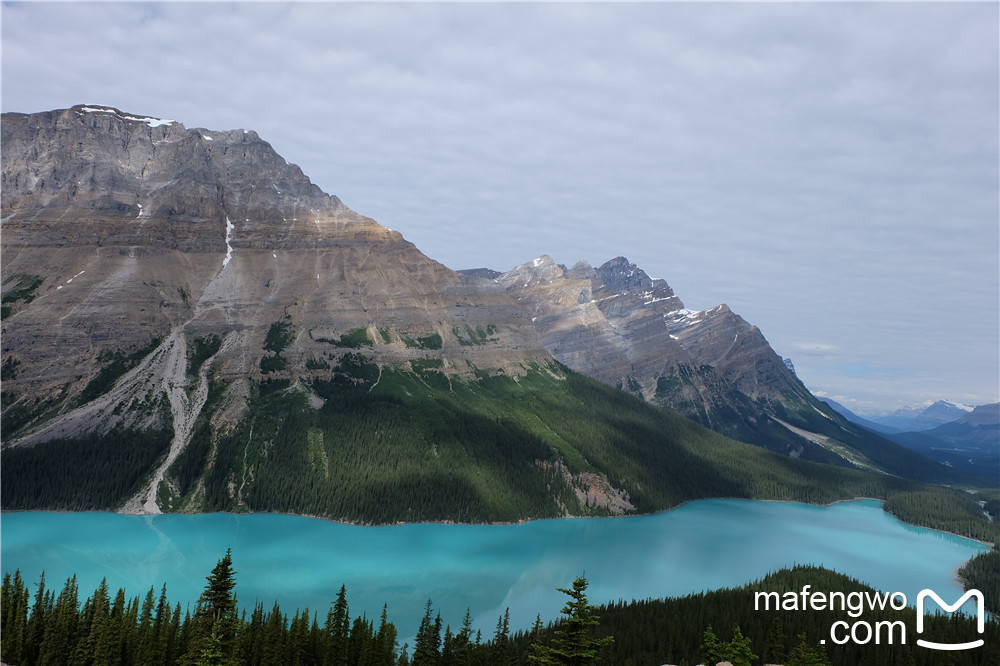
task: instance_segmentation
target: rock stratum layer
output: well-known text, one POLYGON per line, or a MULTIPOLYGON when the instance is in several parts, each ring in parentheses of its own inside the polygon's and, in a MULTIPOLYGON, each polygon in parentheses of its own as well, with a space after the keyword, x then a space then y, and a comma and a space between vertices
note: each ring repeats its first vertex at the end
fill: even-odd
POLYGON ((772 418, 787 418, 788 411, 812 410, 816 401, 774 351, 756 326, 752 326, 724 304, 705 311, 690 311, 664 280, 652 278, 624 257, 616 257, 596 269, 582 261, 567 270, 545 255, 495 278, 530 313, 533 323, 552 356, 570 368, 612 386, 641 395, 644 399, 673 409, 719 432, 793 455, 801 455, 809 444, 772 418))
POLYGON ((426 257, 400 235, 350 210, 337 198, 325 194, 251 131, 214 132, 100 107, 81 107, 33 115, 6 114, 3 121, 3 270, 5 290, 15 292, 34 282, 29 299, 8 298, 3 349, 16 351, 19 372, 4 388, 19 395, 73 402, 105 361, 115 354, 129 355, 151 345, 163 350, 210 333, 222 335, 223 348, 213 359, 214 372, 227 379, 262 378, 260 362, 266 335, 275 322, 287 324, 294 335, 283 352, 287 368, 271 370, 271 377, 299 376, 309 358, 321 358, 341 336, 354 334, 378 360, 402 362, 430 354, 449 359, 460 373, 471 367, 516 373, 524 364, 548 359, 526 317, 502 291, 469 287, 467 278, 426 257), (479 345, 463 345, 453 331, 467 327, 492 331, 479 345))

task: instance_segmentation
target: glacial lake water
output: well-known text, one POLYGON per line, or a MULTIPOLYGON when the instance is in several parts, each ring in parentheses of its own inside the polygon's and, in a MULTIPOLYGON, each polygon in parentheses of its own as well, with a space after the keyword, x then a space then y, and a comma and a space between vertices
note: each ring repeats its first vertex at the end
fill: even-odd
POLYGON ((0 563, 5 574, 20 569, 32 591, 43 569, 48 587, 58 591, 70 575, 78 575, 82 601, 106 577, 112 592, 123 586, 128 596, 143 596, 152 585, 157 595, 165 581, 169 601, 193 607, 213 566, 232 546, 238 599, 245 609, 261 600, 268 611, 276 600, 289 616, 299 607, 318 612, 321 624, 341 584, 346 585, 351 617, 364 613, 376 621, 385 603, 401 637, 414 636, 429 597, 447 625, 458 628, 467 608, 485 637, 492 636, 499 615, 509 606, 513 629, 528 628, 538 613, 545 620, 556 619, 566 598, 554 588, 570 586, 575 576, 586 573, 590 602, 671 596, 740 585, 793 564, 819 564, 859 579, 885 592, 904 592, 912 606, 920 589, 931 588, 947 600, 962 596, 955 570, 987 547, 971 540, 904 524, 881 510, 880 503, 868 499, 825 506, 740 500, 700 500, 656 515, 603 519, 558 519, 507 525, 412 524, 380 527, 354 526, 301 517, 270 514, 234 514, 130 516, 107 513, 4 513, 0 519, 0 563))

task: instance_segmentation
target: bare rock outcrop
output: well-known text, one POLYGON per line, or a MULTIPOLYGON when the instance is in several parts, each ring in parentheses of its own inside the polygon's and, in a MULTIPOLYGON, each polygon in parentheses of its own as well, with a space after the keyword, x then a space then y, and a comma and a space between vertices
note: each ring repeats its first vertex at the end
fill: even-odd
POLYGON ((758 328, 742 319, 724 304, 705 311, 690 311, 664 280, 650 278, 642 269, 620 256, 596 268, 583 261, 570 268, 558 265, 548 256, 543 256, 495 278, 528 312, 545 346, 556 359, 576 371, 671 408, 730 436, 766 445, 789 454, 800 449, 802 444, 783 435, 768 405, 807 405, 811 399, 807 390, 772 349, 758 328))
MULTIPOLYGON (((297 378, 327 372, 332 358, 361 343, 362 351, 378 364, 405 364, 416 357, 441 359, 440 372, 463 374, 482 372, 522 373, 532 364, 552 361, 523 311, 503 289, 462 275, 427 257, 399 234, 353 211, 309 181, 298 167, 288 163, 253 131, 189 129, 180 123, 93 105, 35 114, 4 114, 2 126, 2 203, 3 339, 5 442, 31 435, 27 442, 100 423, 106 427, 127 420, 117 403, 83 412, 79 409, 124 380, 123 373, 171 348, 192 349, 196 340, 226 340, 212 355, 213 374, 226 381, 256 381, 263 376, 297 378), (282 363, 262 366, 267 336, 275 324, 283 331, 282 363)), ((168 381, 192 390, 199 380, 181 364, 168 381)))

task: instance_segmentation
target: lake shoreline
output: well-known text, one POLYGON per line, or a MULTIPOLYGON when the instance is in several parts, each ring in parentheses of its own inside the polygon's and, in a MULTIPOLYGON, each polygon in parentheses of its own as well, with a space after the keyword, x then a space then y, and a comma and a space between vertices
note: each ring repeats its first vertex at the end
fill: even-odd
POLYGON ((319 515, 291 512, 263 511, 220 511, 187 513, 175 512, 162 512, 152 513, 122 510, 98 510, 34 509, 0 510, 0 515, 11 513, 47 513, 70 514, 114 513, 120 515, 147 517, 163 515, 207 515, 214 514, 240 516, 247 515, 281 515, 302 517, 335 524, 362 527, 388 527, 410 525, 456 525, 487 526, 518 525, 537 522, 564 520, 595 520, 654 516, 674 511, 692 503, 717 500, 795 504, 820 507, 830 507, 839 504, 864 501, 871 501, 879 503, 885 513, 905 524, 969 540, 991 548, 997 544, 954 532, 907 521, 892 513, 884 510, 885 500, 874 497, 860 496, 835 500, 824 503, 816 503, 790 499, 763 499, 719 496, 689 499, 669 508, 643 513, 635 513, 613 516, 579 516, 569 515, 554 517, 524 518, 514 521, 474 522, 461 522, 449 520, 403 521, 384 523, 342 520, 319 515))

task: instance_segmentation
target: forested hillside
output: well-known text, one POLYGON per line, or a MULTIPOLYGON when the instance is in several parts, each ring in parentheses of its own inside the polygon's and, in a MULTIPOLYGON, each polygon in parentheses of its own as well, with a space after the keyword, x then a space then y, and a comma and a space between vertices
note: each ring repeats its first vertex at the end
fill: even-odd
MULTIPOLYGON (((884 498, 895 492, 923 487, 914 482, 871 472, 798 460, 728 439, 674 413, 555 365, 535 367, 523 377, 495 375, 463 380, 446 375, 434 359, 413 360, 408 369, 376 365, 360 354, 348 353, 324 378, 310 381, 266 380, 253 385, 245 418, 230 429, 212 428, 226 384, 214 381, 190 441, 167 472, 157 500, 166 511, 270 511, 305 514, 361 523, 437 520, 493 522, 572 515, 611 515, 654 512, 697 498, 724 497, 780 499, 822 503, 858 496, 884 498)), ((170 439, 120 432, 105 439, 62 439, 4 450, 2 498, 5 509, 116 509, 146 483, 151 460, 165 457, 170 439)))

